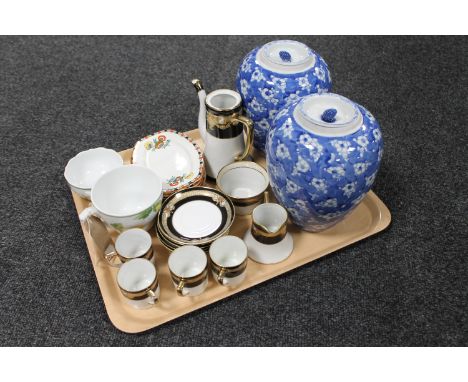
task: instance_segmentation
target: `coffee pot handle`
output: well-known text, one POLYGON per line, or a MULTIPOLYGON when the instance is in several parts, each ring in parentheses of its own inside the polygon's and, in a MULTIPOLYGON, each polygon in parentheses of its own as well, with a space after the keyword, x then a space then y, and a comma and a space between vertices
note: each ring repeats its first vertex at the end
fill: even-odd
POLYGON ((246 134, 246 138, 244 152, 240 155, 239 155, 234 159, 237 161, 241 161, 245 159, 249 154, 251 150, 253 143, 253 139, 254 131, 253 122, 250 118, 243 116, 239 116, 232 119, 232 122, 236 122, 240 123, 244 126, 244 130, 246 134))

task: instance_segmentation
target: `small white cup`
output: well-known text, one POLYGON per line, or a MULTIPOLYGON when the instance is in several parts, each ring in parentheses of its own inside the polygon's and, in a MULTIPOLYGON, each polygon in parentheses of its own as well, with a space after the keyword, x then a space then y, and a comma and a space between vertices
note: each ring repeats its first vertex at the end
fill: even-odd
POLYGON ((137 259, 133 259, 123 264, 120 268, 117 275, 117 283, 128 304, 137 309, 143 309, 151 307, 158 301, 160 293, 160 289, 158 281, 156 268, 152 262, 146 259, 139 258, 137 259))
POLYGON ((113 169, 123 165, 123 159, 118 153, 113 150, 101 147, 80 152, 76 156, 69 160, 65 168, 64 176, 71 190, 86 199, 90 199, 91 192, 92 188, 98 179, 104 174, 113 169))
POLYGON ((138 228, 132 228, 118 235, 114 246, 115 250, 105 254, 105 257, 109 264, 109 265, 118 267, 122 264, 133 259, 140 258, 144 258, 151 261, 153 259, 154 255, 151 235, 145 230, 138 228))
POLYGON ((205 290, 208 283, 208 261, 205 252, 197 246, 187 245, 178 248, 171 253, 168 260, 168 264, 173 283, 179 296, 195 296, 201 294, 205 290))
POLYGON ((236 286, 243 282, 246 276, 247 258, 248 249, 243 240, 235 236, 228 235, 215 240, 210 247, 209 252, 211 263, 211 267, 214 278, 222 285, 231 287, 236 286))

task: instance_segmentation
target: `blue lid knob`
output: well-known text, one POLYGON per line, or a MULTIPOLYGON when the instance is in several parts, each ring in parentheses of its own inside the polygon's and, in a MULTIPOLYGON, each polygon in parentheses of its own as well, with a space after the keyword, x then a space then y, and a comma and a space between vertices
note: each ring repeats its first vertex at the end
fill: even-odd
POLYGON ((289 52, 285 51, 280 51, 279 54, 280 57, 283 62, 291 62, 291 56, 289 52))
POLYGON ((337 110, 333 108, 329 108, 331 109, 326 109, 321 116, 322 121, 329 123, 332 123, 336 121, 336 119, 335 117, 337 113, 337 110))

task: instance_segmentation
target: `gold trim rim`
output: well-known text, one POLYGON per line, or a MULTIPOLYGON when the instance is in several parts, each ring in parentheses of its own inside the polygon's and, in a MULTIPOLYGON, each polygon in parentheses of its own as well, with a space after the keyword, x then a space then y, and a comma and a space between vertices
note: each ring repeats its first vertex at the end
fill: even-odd
POLYGON ((235 218, 235 207, 233 203, 227 195, 221 191, 211 187, 201 186, 197 186, 178 191, 165 200, 162 204, 156 220, 157 229, 160 231, 162 236, 172 242, 182 245, 189 245, 202 246, 210 243, 218 238, 227 234, 231 228, 235 218), (226 226, 215 236, 208 236, 201 240, 197 239, 188 241, 184 241, 169 235, 162 223, 162 215, 170 202, 180 194, 187 192, 192 192, 195 191, 203 191, 217 194, 218 196, 222 196, 229 206, 230 207, 226 209, 228 213, 228 218, 226 222, 226 226))
POLYGON ((237 162, 230 163, 222 167, 218 174, 216 178, 216 186, 222 193, 226 195, 232 200, 234 205, 237 202, 250 203, 244 206, 250 205, 261 200, 265 192, 269 189, 270 183, 270 179, 267 170, 262 166, 252 161, 235 161, 237 162), (245 198, 239 198, 231 196, 230 194, 223 190, 220 184, 222 177, 229 171, 233 170, 237 168, 243 168, 246 167, 257 171, 263 176, 266 181, 266 185, 264 189, 259 193, 245 198))

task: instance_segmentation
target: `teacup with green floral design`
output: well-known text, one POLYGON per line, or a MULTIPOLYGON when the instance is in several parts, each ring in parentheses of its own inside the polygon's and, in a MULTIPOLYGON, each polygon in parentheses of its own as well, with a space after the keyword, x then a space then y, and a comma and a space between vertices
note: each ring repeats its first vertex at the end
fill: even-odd
POLYGON ((126 165, 110 171, 98 179, 91 192, 91 199, 92 205, 84 210, 80 214, 80 221, 86 221, 90 215, 95 215, 118 232, 137 227, 149 230, 153 224, 155 217, 161 206, 163 194, 162 191, 162 181, 154 171, 148 168, 136 165, 126 165))

